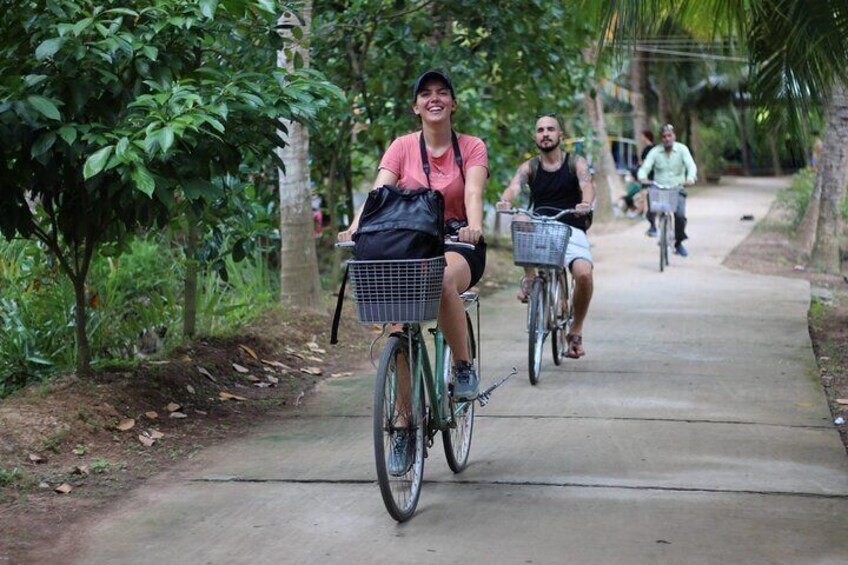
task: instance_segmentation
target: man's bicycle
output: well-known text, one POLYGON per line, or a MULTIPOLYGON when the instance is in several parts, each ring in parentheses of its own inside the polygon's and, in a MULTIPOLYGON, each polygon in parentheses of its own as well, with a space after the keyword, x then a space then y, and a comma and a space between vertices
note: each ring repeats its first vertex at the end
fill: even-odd
POLYGON ((663 272, 665 267, 669 265, 669 251, 674 242, 674 214, 677 208, 682 186, 668 187, 652 181, 648 188, 649 211, 655 214, 658 233, 659 257, 659 272, 663 272))
MULTIPOLYGON (((395 520, 404 522, 413 516, 419 499, 423 478, 424 461, 438 433, 441 437, 448 465, 454 473, 461 473, 467 466, 474 426, 475 401, 458 401, 452 397, 454 357, 439 326, 425 329, 434 339, 434 362, 432 366, 426 344, 423 322, 436 319, 438 315, 445 261, 443 255, 430 259, 375 261, 350 260, 348 266, 353 286, 358 320, 363 323, 381 323, 390 334, 380 356, 374 389, 373 440, 378 482, 386 509, 395 520)), ((468 328, 468 346, 472 363, 480 375, 480 349, 479 345, 480 307, 478 293, 469 291, 462 294, 468 328)), ((482 407, 488 403, 491 392, 516 373, 514 368, 513 372, 480 393, 477 400, 482 407)), ((445 247, 473 245, 447 241, 445 247)), ((339 244, 350 248, 354 244, 339 244)))
POLYGON ((529 337, 528 360, 529 383, 536 385, 540 379, 544 342, 548 335, 552 334, 551 342, 554 364, 560 365, 567 352, 566 338, 573 320, 573 280, 569 283, 568 270, 562 267, 572 228, 558 220, 564 216, 581 212, 574 209, 561 210, 550 216, 540 214, 539 210, 514 209, 499 211, 505 214, 524 216, 528 219, 513 219, 511 226, 514 262, 518 266, 536 268, 536 274, 532 282, 529 296, 527 325, 529 337))

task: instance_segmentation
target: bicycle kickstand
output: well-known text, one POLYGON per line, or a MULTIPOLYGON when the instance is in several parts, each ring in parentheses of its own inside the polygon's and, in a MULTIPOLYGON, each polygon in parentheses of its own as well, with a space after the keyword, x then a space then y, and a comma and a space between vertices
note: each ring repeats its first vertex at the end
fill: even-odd
POLYGON ((485 407, 489 403, 492 392, 497 388, 504 384, 509 379, 517 374, 517 368, 513 367, 510 373, 500 380, 489 387, 484 391, 479 394, 477 398, 481 407, 485 407))

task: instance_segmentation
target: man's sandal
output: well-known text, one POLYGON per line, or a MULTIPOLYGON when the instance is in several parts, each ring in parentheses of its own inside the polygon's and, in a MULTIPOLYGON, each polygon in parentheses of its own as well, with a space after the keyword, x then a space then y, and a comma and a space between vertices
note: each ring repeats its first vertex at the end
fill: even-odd
POLYGON ((528 303, 528 296, 531 290, 532 278, 525 275, 521 279, 518 292, 516 297, 520 302, 524 303, 528 303))
POLYGON ((585 352, 582 345, 582 335, 572 334, 567 334, 566 338, 567 344, 567 349, 566 356, 575 359, 579 358, 585 355, 585 352))

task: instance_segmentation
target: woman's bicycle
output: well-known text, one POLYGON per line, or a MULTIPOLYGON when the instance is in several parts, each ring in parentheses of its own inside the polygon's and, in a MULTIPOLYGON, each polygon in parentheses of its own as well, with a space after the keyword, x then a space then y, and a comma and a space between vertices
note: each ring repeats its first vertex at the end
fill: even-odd
POLYGON ((659 259, 660 272, 663 272, 665 267, 669 265, 669 251, 674 242, 674 215, 682 187, 667 187, 652 181, 648 188, 649 211, 655 214, 658 231, 659 259))
POLYGON ((511 215, 520 214, 529 219, 513 219, 511 226, 514 262, 518 266, 536 268, 536 274, 532 282, 528 299, 528 311, 527 326, 529 335, 528 368, 530 384, 536 385, 540 378, 544 342, 548 334, 552 334, 551 343, 554 363, 559 366, 566 354, 567 347, 566 338, 573 320, 573 280, 569 283, 568 270, 563 268, 565 255, 572 228, 558 220, 566 215, 578 213, 575 209, 562 210, 550 216, 540 214, 539 210, 513 209, 498 212, 511 215))
MULTIPOLYGON (((419 499, 423 478, 424 461, 438 433, 441 437, 448 465, 454 473, 461 473, 467 466, 474 426, 475 401, 461 401, 453 399, 453 355, 439 326, 425 329, 434 339, 434 364, 430 362, 422 323, 438 318, 445 258, 441 256, 430 259, 375 261, 350 260, 348 265, 354 291, 358 320, 363 323, 382 323, 384 335, 389 328, 390 334, 380 356, 374 391, 373 438, 378 482, 386 509, 395 520, 404 522, 413 516, 419 499)), ((480 349, 479 345, 480 307, 478 293, 469 291, 462 294, 468 328, 468 347, 472 363, 480 375, 480 349)), ((491 393, 515 373, 514 368, 512 373, 480 393, 477 399, 482 407, 488 403, 491 393)), ((445 247, 473 245, 447 241, 445 247)), ((352 243, 339 246, 352 248, 352 243)))

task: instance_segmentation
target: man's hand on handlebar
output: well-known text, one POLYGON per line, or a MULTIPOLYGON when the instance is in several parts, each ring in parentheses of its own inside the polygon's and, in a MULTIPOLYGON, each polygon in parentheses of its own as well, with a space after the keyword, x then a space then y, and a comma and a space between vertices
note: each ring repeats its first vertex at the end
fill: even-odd
POLYGON ((575 206, 575 215, 586 215, 592 212, 592 206, 590 203, 582 202, 575 206))
POLYGON ((496 210, 500 211, 504 211, 512 209, 512 203, 508 201, 502 200, 496 203, 496 210))
POLYGON ((337 240, 339 243, 352 241, 352 232, 348 229, 349 230, 340 231, 337 236, 337 240))

